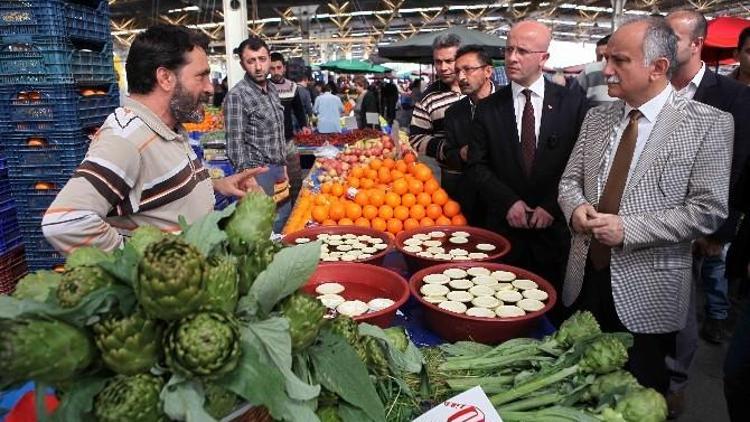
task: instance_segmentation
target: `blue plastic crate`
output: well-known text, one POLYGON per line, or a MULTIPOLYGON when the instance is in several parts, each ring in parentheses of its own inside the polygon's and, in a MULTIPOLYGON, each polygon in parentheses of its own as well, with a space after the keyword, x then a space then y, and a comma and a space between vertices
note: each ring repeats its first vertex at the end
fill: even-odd
POLYGON ((6 157, 11 177, 25 177, 42 175, 45 167, 52 166, 77 166, 85 156, 89 146, 89 137, 82 132, 58 132, 49 134, 21 135, 14 134, 4 135, 0 134, 0 152, 6 157))
POLYGON ((29 232, 23 232, 22 236, 25 249, 27 262, 31 263, 32 260, 55 261, 63 262, 64 258, 53 246, 48 243, 42 232, 40 227, 37 231, 29 232))
POLYGON ((17 208, 19 221, 23 221, 25 215, 37 215, 41 216, 49 207, 68 179, 67 177, 61 177, 57 178, 43 178, 21 179, 11 180, 12 196, 17 208))
POLYGON ((42 131, 72 131, 101 126, 106 117, 110 114, 119 106, 119 91, 116 84, 105 85, 100 88, 79 88, 71 84, 63 85, 13 85, 0 88, 0 120, 5 126, 1 128, 3 132, 28 133, 34 133, 42 131), (85 90, 92 91, 100 90, 101 94, 86 96, 82 94, 85 90))
POLYGON ((60 269, 64 267, 64 258, 61 256, 57 258, 48 259, 46 258, 37 258, 27 253, 26 256, 26 264, 28 267, 28 271, 49 270, 55 270, 60 269))
POLYGON ((0 3, 0 36, 15 35, 24 35, 58 37, 67 37, 102 42, 107 42, 111 40, 110 27, 110 16, 108 2, 104 0, 88 2, 81 4, 59 0, 5 0, 0 3))
POLYGON ((12 199, 7 199, 4 201, 0 202, 0 255, 5 253, 9 250, 21 244, 21 232, 16 215, 16 209, 15 204, 12 199))
POLYGON ((110 84, 116 82, 114 70, 112 46, 111 42, 94 47, 72 43, 61 38, 18 36, 14 37, 0 37, 0 84, 6 85, 13 84, 45 84, 52 83, 73 84, 71 83, 94 85, 110 84))

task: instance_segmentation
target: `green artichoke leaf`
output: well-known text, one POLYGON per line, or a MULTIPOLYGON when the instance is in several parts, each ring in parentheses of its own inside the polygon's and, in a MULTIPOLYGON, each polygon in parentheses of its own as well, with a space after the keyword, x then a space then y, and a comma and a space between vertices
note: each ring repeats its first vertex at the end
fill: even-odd
POLYGON ((219 224, 221 220, 232 215, 236 207, 236 202, 232 204, 220 211, 213 211, 195 222, 191 225, 188 225, 184 217, 180 215, 179 220, 182 230, 181 236, 189 243, 195 246, 200 252, 206 256, 210 256, 220 246, 227 240, 227 234, 219 228, 219 224))
POLYGON ((72 308, 61 308, 55 303, 42 303, 31 300, 19 300, 12 297, 0 295, 0 319, 14 319, 22 317, 49 317, 62 320, 78 327, 83 327, 95 320, 102 314, 107 314, 116 309, 125 316, 131 314, 135 308, 136 298, 132 289, 121 285, 112 285, 97 290, 89 294, 76 306, 72 308))
POLYGON ((164 412, 173 420, 182 420, 194 422, 215 422, 216 420, 204 410, 205 396, 204 390, 201 384, 195 381, 187 380, 178 375, 173 375, 163 389, 160 396, 163 403, 164 412))
POLYGON ((359 335, 373 337, 379 340, 386 348, 389 363, 393 373, 397 374, 403 372, 419 374, 422 369, 422 355, 413 343, 409 341, 406 350, 402 352, 399 345, 394 343, 385 331, 381 328, 377 326, 365 323, 359 323, 359 335))
POLYGON ((243 340, 255 346, 266 364, 273 365, 279 370, 284 377, 286 391, 292 399, 304 401, 314 399, 320 394, 320 385, 310 385, 301 380, 292 370, 292 343, 289 331, 289 322, 284 318, 273 317, 269 319, 252 323, 241 329, 243 340))
POLYGON ((120 250, 112 260, 101 261, 97 264, 118 281, 132 288, 135 286, 138 278, 138 268, 140 256, 133 245, 126 243, 124 247, 120 250))
POLYGON ((346 403, 341 403, 338 407, 337 411, 338 416, 342 422, 355 422, 364 421, 369 419, 367 414, 361 409, 353 406, 346 403))
POLYGON ((26 274, 17 284, 12 296, 20 300, 29 299, 42 303, 55 300, 57 286, 59 285, 61 278, 61 274, 53 271, 44 270, 26 274))
POLYGON ((93 414, 93 405, 95 397, 103 389, 109 379, 101 376, 89 376, 74 381, 69 390, 63 396, 59 406, 51 417, 51 422, 86 421, 90 421, 94 419, 93 414))
POLYGON ((366 420, 378 422, 385 420, 385 410, 371 381, 364 363, 359 358, 355 351, 344 338, 327 330, 323 330, 320 336, 320 342, 311 346, 309 353, 317 379, 323 387, 335 393, 345 401, 353 406, 362 410, 366 416, 366 420))
POLYGON ((283 299, 296 291, 306 283, 317 267, 320 255, 320 242, 312 242, 305 244, 283 249, 276 254, 273 260, 265 270, 258 277, 248 293, 256 297, 261 316, 267 316, 272 309, 283 299))
POLYGON ((238 302, 235 313, 238 319, 245 321, 252 321, 256 320, 259 308, 258 300, 255 296, 251 295, 244 295, 246 296, 241 296, 238 302))
POLYGON ((257 347, 246 340, 241 342, 242 352, 240 362, 235 370, 214 382, 243 398, 253 405, 266 407, 274 420, 281 420, 299 422, 319 421, 313 410, 304 402, 292 399, 285 393, 285 383, 283 374, 275 366, 267 365, 262 358, 257 347))
POLYGON ((69 270, 79 266, 91 266, 99 264, 100 262, 107 261, 112 259, 112 255, 98 248, 90 246, 85 246, 76 249, 66 258, 65 269, 69 270))

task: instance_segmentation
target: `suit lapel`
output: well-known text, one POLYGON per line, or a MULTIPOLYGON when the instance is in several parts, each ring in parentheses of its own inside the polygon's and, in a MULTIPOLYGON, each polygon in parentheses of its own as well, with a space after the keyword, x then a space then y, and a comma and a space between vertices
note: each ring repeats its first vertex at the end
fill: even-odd
POLYGON ((601 194, 597 188, 599 177, 606 151, 613 134, 617 130, 624 111, 624 101, 615 101, 612 106, 605 109, 602 113, 598 122, 593 125, 594 134, 588 134, 590 147, 588 156, 586 174, 591 175, 590 186, 589 192, 592 192, 594 200, 597 204, 599 199, 596 194, 601 194))
POLYGON ((650 168, 661 150, 675 131, 683 116, 682 110, 686 102, 686 100, 674 92, 661 111, 657 116, 656 121, 644 148, 639 157, 634 170, 626 186, 621 202, 624 202, 630 192, 637 186, 639 182, 650 168))
POLYGON ((550 83, 545 80, 545 93, 542 106, 542 110, 534 111, 541 113, 541 119, 539 135, 537 142, 537 147, 534 159, 534 165, 532 169, 535 174, 541 166, 543 160, 550 151, 549 144, 556 142, 552 138, 558 135, 554 133, 555 123, 559 115, 559 110, 561 98, 559 90, 550 83))
POLYGON ((712 89, 718 84, 717 78, 715 73, 706 68, 703 77, 693 98, 695 100, 707 104, 716 104, 720 103, 719 99, 722 94, 721 90, 712 89))
POLYGON ((520 136, 518 132, 515 115, 514 100, 512 92, 511 85, 507 85, 500 93, 499 97, 500 116, 502 116, 499 126, 508 136, 499 136, 498 139, 507 139, 509 143, 508 147, 515 158, 513 161, 518 168, 523 172, 523 160, 520 145, 520 136))

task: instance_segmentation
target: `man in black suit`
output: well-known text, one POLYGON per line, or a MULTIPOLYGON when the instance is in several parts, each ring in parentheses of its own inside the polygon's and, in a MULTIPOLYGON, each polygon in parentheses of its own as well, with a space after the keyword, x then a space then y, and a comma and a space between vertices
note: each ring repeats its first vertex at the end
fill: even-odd
MULTIPOLYGON (((727 219, 715 234, 696 240, 694 244, 694 279, 700 277, 705 295, 705 318, 700 334, 705 340, 714 343, 721 343, 726 335, 724 326, 730 306, 728 291, 728 281, 725 275, 725 261, 728 244, 734 239, 740 214, 737 203, 740 199, 738 192, 739 169, 744 168, 750 143, 750 91, 738 82, 713 72, 701 60, 701 52, 707 31, 706 18, 698 12, 690 10, 682 10, 668 14, 667 20, 677 37, 677 69, 670 80, 678 93, 689 98, 713 106, 734 116, 735 134, 729 196, 730 211, 727 219)), ((698 333, 695 306, 695 292, 693 292, 687 325, 677 336, 676 356, 667 360, 672 372, 671 389, 668 399, 672 415, 677 416, 681 410, 689 366, 697 346, 698 333)))
POLYGON ((559 290, 562 283, 569 248, 570 232, 557 202, 558 184, 578 135, 586 111, 585 96, 547 81, 542 77, 542 69, 549 56, 548 49, 551 39, 550 29, 536 21, 523 21, 513 26, 508 36, 505 59, 506 72, 511 84, 502 88, 480 103, 476 108, 474 129, 469 146, 469 174, 487 202, 486 226, 510 239, 512 248, 506 262, 525 268, 546 278, 559 290))
POLYGON ((460 175, 454 200, 458 201, 469 225, 480 227, 485 227, 486 205, 477 186, 466 173, 468 157, 468 139, 472 129, 472 122, 477 104, 495 92, 495 87, 491 79, 493 70, 491 58, 483 47, 475 45, 467 45, 459 49, 456 54, 456 73, 463 98, 450 106, 445 112, 444 123, 446 138, 443 149, 443 153, 445 157, 444 164, 451 171, 460 175))

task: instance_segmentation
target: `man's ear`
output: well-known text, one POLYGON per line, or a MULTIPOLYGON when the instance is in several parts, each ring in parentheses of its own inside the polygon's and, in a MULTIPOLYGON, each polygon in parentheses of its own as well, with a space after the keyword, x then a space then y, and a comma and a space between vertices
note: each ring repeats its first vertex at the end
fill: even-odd
POLYGON ((669 59, 663 57, 656 59, 653 63, 654 69, 651 75, 652 79, 656 79, 663 74, 666 78, 670 65, 669 59))
POLYGON ((177 80, 176 74, 172 71, 164 67, 159 67, 156 71, 156 82, 162 90, 166 91, 171 92, 176 84, 177 80))

